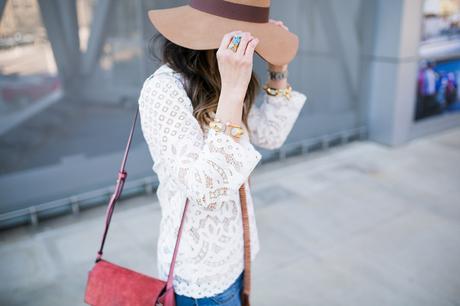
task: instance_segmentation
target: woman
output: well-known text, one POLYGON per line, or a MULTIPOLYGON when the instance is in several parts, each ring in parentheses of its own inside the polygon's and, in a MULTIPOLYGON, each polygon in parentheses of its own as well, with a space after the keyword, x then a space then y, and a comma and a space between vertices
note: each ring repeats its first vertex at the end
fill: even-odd
MULTIPOLYGON (((258 47, 262 33, 254 34, 248 30, 253 25, 258 27, 257 21, 243 21, 222 16, 229 10, 205 8, 200 1, 190 1, 195 5, 163 10, 157 10, 150 14, 150 18, 164 40, 162 46, 162 65, 145 80, 139 99, 139 107, 142 131, 154 162, 152 169, 156 172, 159 182, 157 193, 162 212, 157 249, 157 264, 160 277, 166 281, 186 198, 189 202, 174 273, 174 287, 177 305, 241 305, 241 295, 244 273, 244 249, 242 215, 239 193, 240 186, 244 184, 246 192, 251 256, 253 261, 259 250, 259 244, 251 194, 248 178, 261 159, 261 155, 252 144, 269 149, 279 148, 284 142, 292 128, 306 100, 305 95, 290 88, 287 79, 288 64, 280 62, 292 59, 298 45, 283 44, 291 49, 279 53, 263 52, 258 47), (261 107, 255 106, 255 98, 261 87, 253 70, 253 56, 255 51, 269 58, 268 69, 273 72, 266 84, 270 89, 265 90, 261 107), (202 26, 208 22, 211 26, 208 33, 201 35, 202 45, 173 30, 179 27, 193 31, 190 27, 202 26), (240 26, 242 30, 228 31, 221 34, 216 48, 204 49, 215 32, 232 26, 240 26), (184 25, 176 20, 190 20, 195 19, 193 23, 184 25), (164 21, 173 19, 173 11, 176 22, 170 22, 166 27, 164 21), (279 95, 272 95, 276 88, 280 88, 279 95), (212 20, 208 20, 210 13, 215 14, 212 20), (186 7, 188 11, 176 10, 186 7)), ((272 33, 291 34, 282 22, 271 19, 264 24, 272 33)), ((239 10, 246 9, 252 1, 234 1, 239 10), (237 2, 247 2, 243 6, 237 2)), ((256 9, 248 15, 253 17, 262 12, 256 9)))

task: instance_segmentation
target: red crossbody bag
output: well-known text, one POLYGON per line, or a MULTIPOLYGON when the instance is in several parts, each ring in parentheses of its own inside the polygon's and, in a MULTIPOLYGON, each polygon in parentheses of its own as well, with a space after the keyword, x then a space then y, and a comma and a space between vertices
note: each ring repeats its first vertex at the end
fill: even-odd
MULTIPOLYGON (((183 212, 167 280, 166 282, 157 278, 152 277, 121 266, 102 258, 103 250, 115 204, 122 192, 127 173, 125 170, 125 166, 139 111, 139 107, 135 115, 119 172, 114 192, 110 198, 106 212, 104 231, 94 265, 88 273, 84 301, 87 304, 95 306, 175 306, 175 298, 173 284, 174 267, 182 233, 185 216, 189 202, 187 197, 183 212)), ((244 257, 245 270, 244 275, 244 289, 242 293, 243 306, 249 306, 250 276, 250 261, 249 228, 244 183, 239 190, 242 209, 244 245, 245 252, 244 257)))

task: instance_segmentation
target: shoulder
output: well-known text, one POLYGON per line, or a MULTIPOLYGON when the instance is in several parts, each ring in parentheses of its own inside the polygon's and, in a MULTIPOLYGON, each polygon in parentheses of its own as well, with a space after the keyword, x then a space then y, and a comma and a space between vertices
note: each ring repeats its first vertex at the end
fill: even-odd
POLYGON ((163 103, 172 104, 180 104, 190 109, 191 105, 183 85, 183 80, 180 74, 172 69, 168 64, 163 64, 150 75, 144 82, 140 93, 139 102, 141 104, 151 104, 153 99, 157 100, 157 102, 166 101, 163 103))
POLYGON ((183 88, 183 80, 180 73, 179 73, 174 70, 166 63, 160 66, 149 76, 147 78, 144 82, 144 86, 147 85, 152 85, 158 83, 175 83, 172 85, 183 88))

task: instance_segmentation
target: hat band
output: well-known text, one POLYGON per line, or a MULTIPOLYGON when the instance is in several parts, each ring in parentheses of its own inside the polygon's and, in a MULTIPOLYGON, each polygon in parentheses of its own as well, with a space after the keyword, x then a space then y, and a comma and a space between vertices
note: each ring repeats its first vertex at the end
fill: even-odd
POLYGON ((269 21, 269 7, 265 7, 253 6, 242 4, 230 2, 222 0, 190 0, 189 6, 199 10, 219 16, 228 18, 233 19, 252 22, 259 23, 265 23, 269 21))

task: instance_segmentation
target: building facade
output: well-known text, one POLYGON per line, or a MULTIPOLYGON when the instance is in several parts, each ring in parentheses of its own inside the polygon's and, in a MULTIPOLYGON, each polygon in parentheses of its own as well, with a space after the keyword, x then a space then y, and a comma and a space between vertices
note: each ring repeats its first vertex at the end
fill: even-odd
MULTIPOLYGON (((2 160, 0 178, 0 191, 4 201, 0 214, 22 209, 26 212, 36 205, 61 200, 76 212, 83 201, 71 196, 99 188, 103 200, 107 195, 107 187, 113 184, 137 103, 137 99, 142 83, 159 65, 150 54, 149 43, 155 31, 147 17, 147 10, 185 5, 187 1, 123 0, 0 0, 0 73, 0 139, 2 143, 2 160), (25 185, 31 188, 29 193, 22 192, 25 185)), ((276 152, 262 151, 265 160, 283 157, 312 149, 363 138, 390 146, 398 146, 420 137, 460 124, 460 112, 455 111, 460 95, 456 60, 460 53, 457 31, 460 18, 459 0, 300 0, 280 1, 272 0, 270 17, 284 22, 301 39, 298 54, 289 67, 289 81, 295 89, 307 94, 308 100, 285 145, 276 152)), ((130 180, 152 183, 151 160, 138 130, 129 160, 130 180)), ((266 78, 266 63, 256 55, 254 67, 262 83, 266 78)))

